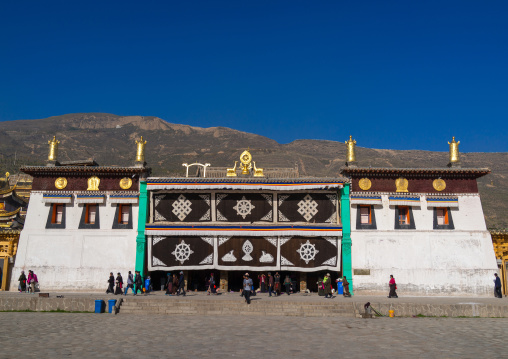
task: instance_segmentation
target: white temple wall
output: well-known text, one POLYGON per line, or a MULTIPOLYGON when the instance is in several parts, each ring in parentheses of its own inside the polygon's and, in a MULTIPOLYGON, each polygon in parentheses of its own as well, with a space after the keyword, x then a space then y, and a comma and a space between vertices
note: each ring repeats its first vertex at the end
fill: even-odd
POLYGON ((433 230, 433 208, 427 208, 425 200, 421 200, 421 207, 413 207, 413 213, 416 229, 410 230, 394 229, 395 219, 395 206, 388 206, 387 196, 383 196, 383 206, 374 206, 377 229, 365 230, 356 230, 357 205, 351 207, 352 231, 352 258, 353 272, 359 269, 366 275, 353 275, 354 289, 356 294, 388 294, 388 284, 390 273, 396 278, 399 295, 446 295, 469 296, 492 296, 493 288, 493 275, 498 269, 490 235, 486 228, 479 196, 459 196, 459 208, 451 208, 455 230, 433 230))
POLYGON ((46 229, 46 224, 51 205, 42 202, 42 193, 33 193, 31 197, 24 228, 21 234, 17 253, 11 278, 11 290, 17 290, 19 274, 24 270, 26 274, 30 268, 37 274, 41 291, 52 290, 106 290, 109 273, 113 272, 115 276, 119 271, 125 279, 129 270, 134 271, 136 251, 136 235, 138 212, 137 204, 132 205, 133 229, 112 229, 117 204, 106 203, 99 205, 99 213, 100 229, 78 229, 84 205, 74 203, 66 204, 66 212, 65 229, 46 229))

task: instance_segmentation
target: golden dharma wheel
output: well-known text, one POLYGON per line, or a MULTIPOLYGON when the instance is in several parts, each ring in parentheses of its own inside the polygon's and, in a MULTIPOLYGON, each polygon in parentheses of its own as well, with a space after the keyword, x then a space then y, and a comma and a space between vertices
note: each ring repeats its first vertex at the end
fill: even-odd
POLYGON ((359 187, 363 190, 368 190, 370 189, 372 184, 370 179, 366 178, 363 178, 359 180, 359 187))
POLYGON ((55 180, 55 187, 58 189, 64 189, 67 185, 67 179, 64 177, 60 177, 55 180))
POLYGON ((442 179, 438 178, 440 179, 435 179, 433 182, 433 186, 435 190, 440 191, 444 190, 446 187, 446 182, 442 179))
POLYGON ((132 187, 132 182, 131 178, 125 177, 120 180, 120 186, 121 188, 126 190, 132 187))

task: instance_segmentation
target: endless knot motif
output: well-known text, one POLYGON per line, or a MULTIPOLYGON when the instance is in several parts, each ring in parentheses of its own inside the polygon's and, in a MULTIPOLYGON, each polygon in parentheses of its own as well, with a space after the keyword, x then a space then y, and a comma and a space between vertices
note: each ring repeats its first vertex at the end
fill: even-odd
POLYGON ((189 244, 187 244, 182 239, 182 242, 176 246, 175 250, 172 253, 175 257, 177 261, 178 261, 182 264, 187 260, 188 260, 191 254, 194 253, 191 249, 189 244))
POLYGON ((298 208, 298 213, 299 213, 308 221, 318 212, 317 209, 318 204, 312 198, 308 193, 298 204, 299 210, 298 208))
POLYGON ((311 244, 308 239, 307 242, 303 244, 301 244, 301 247, 296 251, 300 254, 300 258, 306 262, 307 265, 309 263, 309 261, 314 260, 316 255, 319 251, 315 249, 315 245, 311 244))
POLYGON ((191 203, 182 193, 178 198, 173 204, 173 214, 177 216, 181 222, 182 221, 183 221, 190 212, 192 211, 190 207, 191 207, 191 203))
POLYGON ((251 200, 247 200, 244 195, 241 200, 237 201, 237 202, 236 206, 232 207, 238 212, 236 213, 244 219, 245 219, 247 215, 250 215, 253 208, 254 210, 255 206, 252 205, 251 200))

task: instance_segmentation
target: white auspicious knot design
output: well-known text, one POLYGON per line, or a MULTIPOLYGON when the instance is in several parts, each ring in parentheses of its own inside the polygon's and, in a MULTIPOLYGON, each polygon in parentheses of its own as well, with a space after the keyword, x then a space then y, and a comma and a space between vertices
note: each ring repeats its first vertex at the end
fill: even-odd
POLYGON ((187 260, 188 260, 191 254, 194 253, 191 249, 189 244, 187 244, 182 239, 182 242, 176 246, 175 250, 172 253, 175 257, 177 261, 178 261, 182 264, 187 260))
POLYGON ((306 262, 307 265, 309 263, 309 261, 314 260, 316 255, 319 251, 315 249, 315 245, 311 244, 308 239, 307 242, 302 244, 301 245, 299 249, 296 251, 300 254, 300 258, 306 262))
POLYGON ((242 260, 246 261, 250 261, 254 259, 253 258, 250 254, 253 252, 253 247, 252 243, 248 240, 246 240, 243 245, 242 248, 242 249, 245 254, 242 258, 242 260))
POLYGON ((308 193, 298 204, 299 210, 298 208, 298 213, 299 213, 304 217, 306 221, 308 221, 318 212, 317 208, 318 204, 312 198, 308 193))
POLYGON ((173 214, 178 217, 179 221, 183 221, 192 210, 190 207, 191 207, 191 201, 190 201, 182 194, 181 194, 176 201, 173 202, 173 214))
POLYGON ((250 215, 253 208, 254 210, 255 206, 252 205, 251 200, 247 200, 245 196, 243 196, 241 200, 237 201, 237 202, 236 206, 232 207, 238 212, 236 213, 244 219, 245 219, 247 215, 250 215))

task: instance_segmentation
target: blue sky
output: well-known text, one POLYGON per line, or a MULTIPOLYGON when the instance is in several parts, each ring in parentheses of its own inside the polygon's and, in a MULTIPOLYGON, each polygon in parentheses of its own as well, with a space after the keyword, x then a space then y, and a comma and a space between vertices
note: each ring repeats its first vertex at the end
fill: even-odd
POLYGON ((345 141, 351 133, 361 146, 374 148, 448 150, 447 143, 454 136, 461 141, 461 152, 508 151, 508 1, 267 1, 259 0, 209 1, 3 1, 0 5, 0 120, 33 119, 78 112, 103 112, 125 115, 157 116, 170 122, 203 127, 224 126, 266 136, 283 143, 298 139, 323 139, 345 141))

